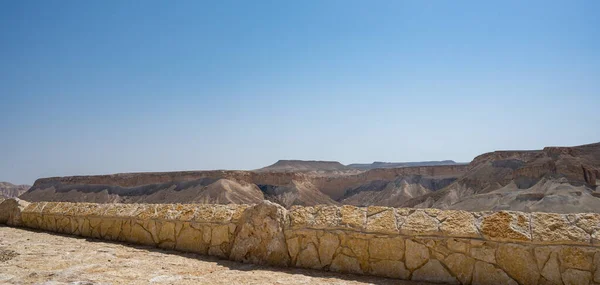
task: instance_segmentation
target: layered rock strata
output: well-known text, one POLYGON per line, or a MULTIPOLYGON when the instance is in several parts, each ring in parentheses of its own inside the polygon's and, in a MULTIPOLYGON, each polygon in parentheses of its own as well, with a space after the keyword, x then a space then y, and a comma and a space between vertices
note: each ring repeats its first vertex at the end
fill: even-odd
POLYGON ((600 284, 600 214, 573 214, 527 213, 507 211, 487 212, 446 211, 434 209, 408 209, 404 208, 337 206, 293 207, 289 210, 268 201, 254 205, 158 204, 105 204, 50 202, 26 203, 12 198, 0 204, 0 213, 11 212, 8 216, 0 215, 0 222, 54 232, 121 241, 216 256, 243 262, 307 268, 449 284, 600 284))

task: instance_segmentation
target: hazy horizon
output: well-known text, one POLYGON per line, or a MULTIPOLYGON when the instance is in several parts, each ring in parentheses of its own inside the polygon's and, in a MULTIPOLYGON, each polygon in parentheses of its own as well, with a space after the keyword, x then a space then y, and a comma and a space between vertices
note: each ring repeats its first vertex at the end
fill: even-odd
POLYGON ((344 164, 356 163, 449 160, 468 162, 478 155, 497 150, 526 150, 554 146, 572 146, 600 142, 600 2, 591 0, 570 1, 465 1, 443 2, 405 1, 221 1, 217 2, 189 1, 7 1, 0 4, 0 181, 31 185, 39 177, 136 172, 223 169, 255 170, 283 159, 339 161, 344 164))

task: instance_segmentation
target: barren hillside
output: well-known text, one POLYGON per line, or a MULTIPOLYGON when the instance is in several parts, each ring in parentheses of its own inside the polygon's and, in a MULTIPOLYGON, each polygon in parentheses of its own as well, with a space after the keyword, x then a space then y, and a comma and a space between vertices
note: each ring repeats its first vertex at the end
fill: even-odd
POLYGON ((408 207, 427 207, 475 210, 496 210, 505 209, 525 211, 584 212, 600 212, 600 196, 597 187, 600 176, 600 143, 573 147, 547 147, 542 150, 526 151, 498 151, 484 154, 477 157, 470 163, 468 172, 454 183, 436 193, 430 193, 410 200, 402 205, 408 207))
POLYGON ((152 173, 131 173, 108 175, 59 177, 38 179, 32 187, 20 197, 30 201, 65 201, 109 203, 113 202, 134 203, 254 203, 267 199, 288 207, 293 205, 346 204, 361 206, 377 205, 399 207, 429 207, 480 211, 505 209, 525 211, 576 212, 600 212, 600 194, 597 189, 600 175, 600 143, 574 147, 547 147, 542 150, 524 151, 497 151, 478 156, 468 165, 457 164, 449 165, 391 168, 377 168, 366 171, 349 169, 337 162, 299 161, 280 161, 271 166, 255 171, 195 171, 152 173))
POLYGON ((15 185, 11 183, 7 182, 0 182, 0 198, 6 198, 17 197, 26 192, 31 186, 27 185, 15 185))

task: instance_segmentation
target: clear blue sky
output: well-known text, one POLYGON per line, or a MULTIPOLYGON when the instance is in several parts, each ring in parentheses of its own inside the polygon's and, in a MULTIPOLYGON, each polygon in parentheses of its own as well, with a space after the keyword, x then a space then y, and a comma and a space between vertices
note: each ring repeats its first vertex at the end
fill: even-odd
POLYGON ((576 145, 600 141, 600 1, 285 1, 1 1, 0 11, 0 180, 31 184, 38 177, 142 171, 159 171, 205 169, 255 169, 282 159, 336 160, 344 163, 382 161, 413 161, 451 159, 467 162, 480 153, 501 149, 538 149, 548 145, 576 145))

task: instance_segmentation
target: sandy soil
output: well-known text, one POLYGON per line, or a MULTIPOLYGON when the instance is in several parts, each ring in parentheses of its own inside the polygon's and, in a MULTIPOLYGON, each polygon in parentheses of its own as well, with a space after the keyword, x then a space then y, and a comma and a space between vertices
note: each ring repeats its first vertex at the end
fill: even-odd
POLYGON ((221 260, 204 256, 110 242, 0 226, 0 284, 228 284, 350 284, 426 284, 388 279, 353 275, 338 274, 313 270, 295 269, 285 269, 253 265, 221 260))

